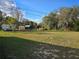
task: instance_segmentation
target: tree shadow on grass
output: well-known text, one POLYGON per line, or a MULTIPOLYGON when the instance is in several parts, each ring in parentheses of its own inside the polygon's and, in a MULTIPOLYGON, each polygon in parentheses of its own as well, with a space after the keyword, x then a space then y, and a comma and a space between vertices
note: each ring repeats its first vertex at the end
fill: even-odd
POLYGON ((64 47, 55 45, 48 44, 34 41, 28 40, 30 39, 25 39, 14 37, 0 37, 0 59, 79 59, 79 49, 73 48, 64 47))

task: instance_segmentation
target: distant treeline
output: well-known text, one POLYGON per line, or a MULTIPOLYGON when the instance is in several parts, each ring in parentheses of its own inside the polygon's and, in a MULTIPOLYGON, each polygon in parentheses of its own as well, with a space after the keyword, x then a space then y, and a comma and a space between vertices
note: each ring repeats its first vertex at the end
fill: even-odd
POLYGON ((26 20, 26 19, 21 22, 20 22, 15 18, 9 16, 5 17, 4 18, 4 14, 3 16, 1 10, 0 13, 0 26, 3 24, 9 24, 9 25, 13 24, 17 26, 14 28, 18 28, 20 26, 30 25, 32 29, 45 30, 55 30, 68 31, 79 31, 79 7, 77 6, 73 6, 75 7, 66 7, 62 8, 57 11, 51 12, 46 16, 45 15, 42 19, 42 22, 38 24, 32 21, 28 20, 26 20))
POLYGON ((23 19, 20 21, 19 22, 19 18, 15 18, 10 16, 4 15, 2 11, 0 11, 0 29, 4 28, 3 31, 4 29, 8 30, 6 29, 11 30, 19 30, 20 27, 22 27, 22 28, 26 26, 27 28, 29 24, 29 28, 32 29, 36 29, 37 27, 37 23, 29 20, 27 19, 23 19))
POLYGON ((77 6, 75 6, 70 8, 66 7, 62 8, 58 11, 54 12, 52 12, 46 16, 42 18, 44 19, 41 20, 43 20, 41 24, 44 29, 47 30, 52 30, 52 29, 56 30, 69 31, 79 31, 79 7, 77 6))

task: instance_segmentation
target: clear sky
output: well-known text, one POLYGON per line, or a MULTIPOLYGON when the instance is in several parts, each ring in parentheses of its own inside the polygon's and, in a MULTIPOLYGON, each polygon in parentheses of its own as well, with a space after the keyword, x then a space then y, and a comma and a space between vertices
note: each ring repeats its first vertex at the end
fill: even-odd
POLYGON ((53 11, 57 10, 62 7, 72 7, 74 5, 79 5, 79 0, 15 0, 18 7, 21 8, 21 9, 24 13, 26 18, 28 18, 35 21, 40 22, 42 17, 53 11))

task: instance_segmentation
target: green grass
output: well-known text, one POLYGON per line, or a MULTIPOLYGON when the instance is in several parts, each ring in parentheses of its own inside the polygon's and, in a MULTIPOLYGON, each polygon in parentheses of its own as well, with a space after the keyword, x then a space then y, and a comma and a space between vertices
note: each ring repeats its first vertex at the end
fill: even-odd
POLYGON ((74 58, 75 59, 75 58, 79 58, 79 57, 74 57, 79 55, 79 49, 77 49, 65 47, 60 46, 56 45, 49 44, 35 41, 29 39, 25 39, 16 37, 0 37, 0 58, 3 59, 41 59, 39 58, 43 59, 50 58, 48 59, 55 58, 59 59, 63 59, 65 58, 61 56, 66 56, 66 59, 69 59, 70 57, 68 56, 73 55, 73 57, 70 58, 74 58), (70 51, 75 51, 70 53, 69 54, 70 51), (59 57, 54 57, 54 56, 58 56, 59 57), (67 54, 62 54, 65 53, 67 54))
MULTIPOLYGON (((26 39, 26 40, 21 38, 13 37, 0 37, 0 45, 2 45, 2 48, 1 49, 5 51, 3 57, 5 54, 8 59, 8 56, 17 56, 17 59, 21 59, 25 57, 23 56, 27 56, 27 58, 31 56, 31 53, 34 51, 32 51, 35 45, 36 47, 37 43, 33 41, 26 39), (31 49, 32 49, 32 50, 31 51, 31 49)), ((3 53, 3 52, 2 51, 2 53, 3 53)))
POLYGON ((79 59, 79 57, 75 57, 78 56, 79 56, 79 32, 8 32, 0 31, 0 58, 3 59, 13 59, 11 58, 18 59, 50 59, 54 58, 55 59, 55 58, 60 59, 68 59, 70 58, 69 55, 70 57, 71 55, 71 59, 79 59), (65 58, 61 56, 66 56, 66 58, 65 58), (58 56, 60 57, 55 57, 58 56))
POLYGON ((56 45, 68 47, 75 48, 79 48, 79 32, 8 32, 0 31, 0 37, 17 37, 25 39, 28 39, 33 41, 45 43, 51 44, 54 45, 52 44, 56 45))

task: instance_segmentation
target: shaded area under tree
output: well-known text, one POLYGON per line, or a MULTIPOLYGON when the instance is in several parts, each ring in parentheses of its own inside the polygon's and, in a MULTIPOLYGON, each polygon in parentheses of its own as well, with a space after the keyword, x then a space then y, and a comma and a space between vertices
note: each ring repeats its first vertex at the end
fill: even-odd
POLYGON ((73 48, 64 47, 55 45, 51 45, 51 44, 44 43, 33 41, 26 39, 19 38, 15 37, 0 37, 0 59, 79 59, 79 49, 73 48))

